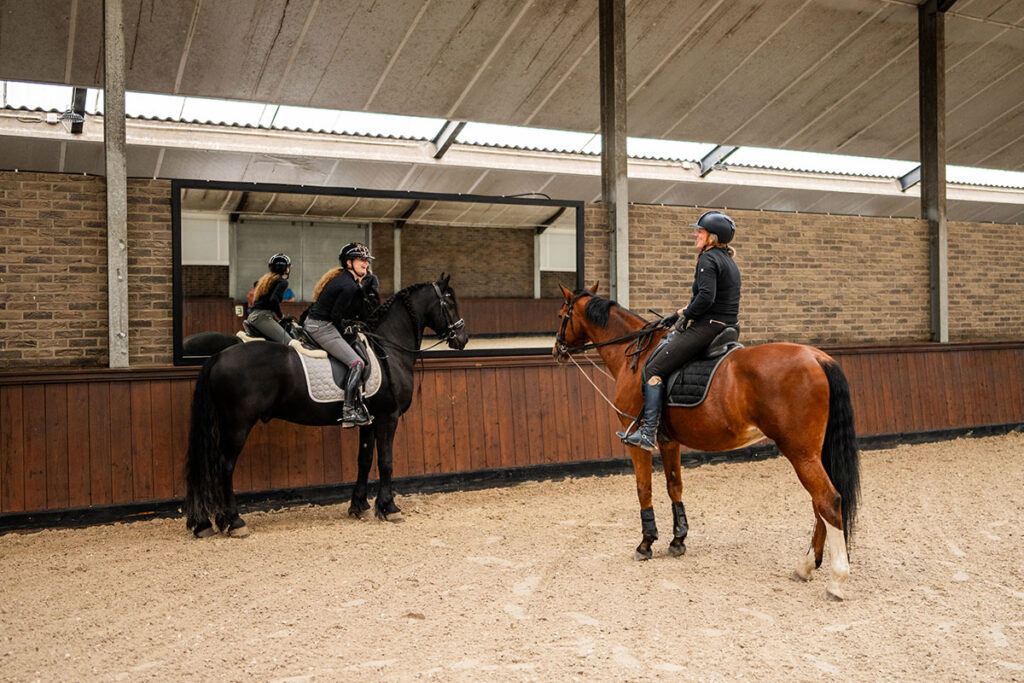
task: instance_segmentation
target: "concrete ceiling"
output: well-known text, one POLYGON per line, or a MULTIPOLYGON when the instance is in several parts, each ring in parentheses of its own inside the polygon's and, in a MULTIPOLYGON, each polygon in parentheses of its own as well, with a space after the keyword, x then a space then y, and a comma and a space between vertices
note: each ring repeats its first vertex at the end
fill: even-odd
MULTIPOLYGON (((231 0, 126 0, 127 87, 132 90, 589 131, 598 130, 597 0, 231 0)), ((627 77, 629 135, 637 136, 917 160, 917 12, 915 0, 632 0, 627 3, 627 77)), ((948 163, 1013 170, 1024 169, 1024 0, 958 0, 946 18, 948 163)), ((91 86, 102 86, 101 0, 0 0, 0 78, 91 86)))

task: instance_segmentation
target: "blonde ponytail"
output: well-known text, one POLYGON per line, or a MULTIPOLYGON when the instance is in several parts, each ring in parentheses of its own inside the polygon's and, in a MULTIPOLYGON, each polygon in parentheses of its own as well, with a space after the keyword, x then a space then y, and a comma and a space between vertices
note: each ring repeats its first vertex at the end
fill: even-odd
POLYGON ((318 282, 314 290, 313 297, 313 301, 316 301, 325 285, 344 270, 342 267, 337 267, 325 273, 318 282))

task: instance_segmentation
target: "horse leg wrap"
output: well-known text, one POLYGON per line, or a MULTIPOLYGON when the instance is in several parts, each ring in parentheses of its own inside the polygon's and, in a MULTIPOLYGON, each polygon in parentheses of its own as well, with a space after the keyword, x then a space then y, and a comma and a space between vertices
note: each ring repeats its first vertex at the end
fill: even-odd
POLYGON ((673 523, 673 532, 675 538, 685 538, 688 533, 688 523, 684 505, 681 501, 672 503, 673 523))
POLYGON ((642 531, 645 538, 649 538, 652 540, 658 540, 658 534, 655 521, 655 517, 653 507, 649 507, 641 510, 642 531))

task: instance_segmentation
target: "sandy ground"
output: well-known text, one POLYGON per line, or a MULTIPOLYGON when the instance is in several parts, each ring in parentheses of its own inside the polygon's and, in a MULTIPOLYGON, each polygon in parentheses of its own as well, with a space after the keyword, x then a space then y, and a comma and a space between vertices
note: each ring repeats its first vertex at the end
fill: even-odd
POLYGON ((248 514, 251 538, 193 540, 180 518, 0 536, 0 680, 403 680, 421 678, 452 680, 723 680, 1024 680, 1024 434, 866 451, 862 456, 863 502, 845 603, 824 600, 825 564, 808 584, 789 577, 811 534, 810 502, 785 459, 709 465, 683 471, 691 529, 686 556, 674 559, 665 553, 672 522, 660 472, 655 506, 663 536, 651 561, 634 561, 639 522, 632 475, 579 478, 476 491, 399 497, 407 518, 400 524, 349 519, 343 505, 248 514))

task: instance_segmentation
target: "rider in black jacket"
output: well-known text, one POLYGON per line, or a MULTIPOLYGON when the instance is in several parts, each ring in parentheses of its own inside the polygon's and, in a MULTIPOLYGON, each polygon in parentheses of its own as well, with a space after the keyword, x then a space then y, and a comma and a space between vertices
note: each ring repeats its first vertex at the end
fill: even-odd
POLYGON ((664 382, 671 373, 704 351, 717 334, 728 326, 735 327, 738 322, 741 280, 739 270, 733 258, 735 251, 729 244, 735 233, 735 225, 731 218, 719 211, 708 211, 692 226, 696 228, 696 245, 699 251, 692 288, 692 298, 686 307, 661 319, 661 325, 675 324, 675 328, 667 335, 665 343, 659 346, 644 367, 643 376, 644 409, 642 427, 623 437, 623 443, 650 451, 656 450, 657 432, 666 389, 664 382))
POLYGON ((348 243, 339 252, 340 267, 330 271, 321 278, 314 293, 314 300, 303 327, 325 351, 345 364, 348 369, 345 390, 345 401, 341 422, 359 425, 371 424, 372 419, 361 397, 361 388, 364 363, 341 334, 352 320, 364 320, 368 313, 366 302, 369 297, 379 302, 379 295, 375 290, 377 279, 368 270, 372 257, 368 248, 361 243, 348 243))
POLYGON ((256 297, 248 316, 246 322, 268 340, 285 344, 290 344, 293 340, 279 322, 284 317, 280 307, 284 292, 288 289, 288 276, 290 272, 291 260, 286 254, 278 253, 269 258, 268 265, 268 273, 261 277, 254 287, 256 297))

